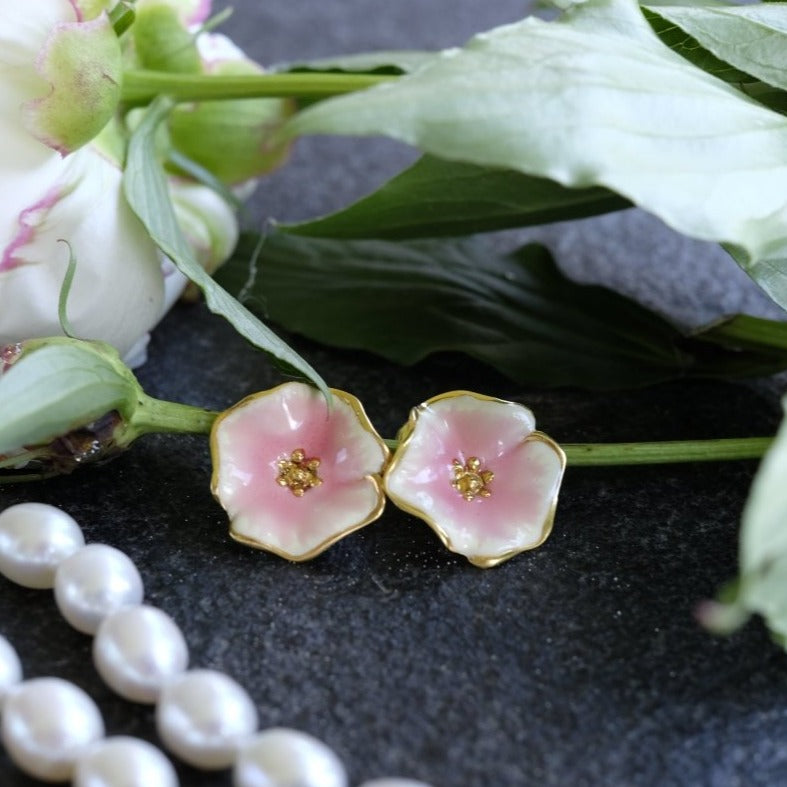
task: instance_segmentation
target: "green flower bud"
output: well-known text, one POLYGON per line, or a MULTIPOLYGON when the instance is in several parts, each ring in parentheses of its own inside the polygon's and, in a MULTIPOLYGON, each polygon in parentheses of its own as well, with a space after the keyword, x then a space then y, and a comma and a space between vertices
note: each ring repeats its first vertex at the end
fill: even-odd
MULTIPOLYGON (((168 122, 172 146, 188 158, 202 166, 226 184, 234 185, 265 174, 283 163, 289 151, 289 143, 283 143, 277 139, 277 132, 296 109, 291 100, 265 98, 215 101, 179 105, 173 111, 168 122)), ((198 40, 204 72, 213 76, 252 75, 263 73, 263 69, 244 55, 228 38, 218 34, 202 34, 198 40)))
POLYGON ((110 458, 125 450, 139 436, 152 432, 208 434, 217 413, 185 405, 153 399, 145 394, 132 372, 121 360, 116 350, 106 343, 59 337, 30 340, 0 348, 0 411, 4 415, 0 427, 0 482, 41 478, 70 472, 81 465, 110 458))
POLYGON ((113 115, 119 102, 122 77, 122 60, 119 42, 107 15, 103 13, 87 21, 63 22, 55 25, 31 64, 36 71, 37 95, 23 104, 25 126, 38 140, 65 155, 79 148, 97 135, 113 115))
POLYGON ((135 21, 131 28, 136 59, 140 67, 146 69, 179 73, 200 73, 201 63, 194 36, 186 27, 179 17, 176 10, 168 3, 147 2, 138 6, 135 21))
POLYGON ((111 455, 126 447, 134 439, 127 428, 143 393, 136 379, 111 346, 100 342, 89 342, 60 337, 32 340, 7 347, 0 351, 0 409, 4 413, 0 429, 0 476, 8 475, 10 468, 28 474, 43 476, 70 471, 81 464, 111 455))

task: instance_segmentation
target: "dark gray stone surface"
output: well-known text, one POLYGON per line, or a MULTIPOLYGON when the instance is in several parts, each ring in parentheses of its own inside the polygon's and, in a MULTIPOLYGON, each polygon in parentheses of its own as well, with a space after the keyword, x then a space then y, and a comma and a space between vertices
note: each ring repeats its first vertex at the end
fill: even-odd
MULTIPOLYGON (((444 787, 517 787, 529 785, 775 785, 787 781, 787 665, 758 622, 728 639, 713 638, 694 624, 693 608, 735 573, 737 526, 755 466, 750 461, 709 466, 568 470, 553 535, 543 547, 486 572, 447 552, 424 524, 390 507, 380 521, 342 541, 311 563, 295 565, 230 541, 224 513, 209 495, 210 457, 203 439, 148 437, 116 461, 63 479, 0 491, 2 506, 31 499, 61 505, 82 523, 88 540, 107 542, 129 553, 144 577, 147 601, 166 610, 185 631, 194 665, 222 669, 240 681, 256 701, 263 726, 286 725, 308 730, 333 746, 347 763, 353 784, 378 775, 407 775, 444 787)), ((334 386, 357 393, 382 435, 392 436, 413 405, 441 391, 467 387, 530 404, 543 430, 564 442, 678 439, 773 433, 779 417, 775 386, 760 384, 678 383, 614 395, 526 390, 463 358, 439 358, 406 370, 362 354, 330 351, 296 339, 298 348, 334 386)), ((701 322, 731 308, 767 309, 756 288, 716 249, 678 238, 647 216, 633 213, 533 232, 554 246, 563 267, 586 279, 611 282, 686 322, 701 322)), ((475 30, 517 18, 522 2, 344 0, 333 3, 239 2, 228 29, 262 61, 290 60, 365 49, 453 45, 475 30)), ((178 306, 154 334, 149 361, 139 375, 149 394, 220 409, 279 380, 264 359, 200 306, 178 306)), ((25 590, 0 579, 0 629, 20 652, 28 676, 57 675, 74 680, 98 701, 111 734, 134 734, 155 741, 152 709, 118 700, 101 684, 90 662, 90 641, 59 618, 49 592, 25 590)), ((259 215, 287 219, 319 214, 368 189, 411 155, 393 145, 315 139, 298 146, 288 167, 265 183, 252 204, 259 215)), ((207 774, 180 767, 183 785, 229 785, 227 772, 207 774)), ((16 787, 33 784, 15 771, 0 752, 0 784, 16 787)))

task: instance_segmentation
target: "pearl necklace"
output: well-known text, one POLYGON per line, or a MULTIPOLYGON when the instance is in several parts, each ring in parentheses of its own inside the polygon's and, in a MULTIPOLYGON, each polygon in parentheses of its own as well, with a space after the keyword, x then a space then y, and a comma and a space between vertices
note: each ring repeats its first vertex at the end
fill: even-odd
MULTIPOLYGON (((143 604, 143 581, 135 565, 123 552, 103 544, 85 544, 83 533, 75 520, 60 509, 45 504, 23 503, 0 512, 0 575, 27 588, 53 589, 56 605, 68 623, 81 632, 93 635, 93 661, 100 676, 111 689, 129 701, 156 704, 156 729, 165 748, 189 765, 206 770, 233 768, 233 787, 348 787, 348 777, 340 758, 325 744, 304 732, 282 727, 257 732, 257 708, 245 690, 230 677, 216 670, 188 669, 188 647, 178 625, 161 609, 143 604)), ((12 645, 0 634, 0 735, 10 759, 29 776, 51 782, 71 780, 73 787, 176 787, 178 782, 174 767, 161 750, 144 740, 123 736, 105 738, 104 722, 94 701, 75 684, 52 676, 23 680, 21 663, 12 645)), ((361 787, 429 787, 423 783, 407 779, 385 778, 365 782, 361 787)))

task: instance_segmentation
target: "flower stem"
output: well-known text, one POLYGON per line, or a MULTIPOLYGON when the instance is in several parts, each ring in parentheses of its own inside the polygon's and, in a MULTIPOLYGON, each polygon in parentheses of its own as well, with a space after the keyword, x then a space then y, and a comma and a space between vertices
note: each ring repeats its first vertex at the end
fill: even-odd
POLYGON ((566 454, 568 466, 599 466, 657 464, 718 461, 761 458, 774 439, 767 437, 652 442, 599 444, 595 443, 577 444, 561 444, 566 454))
POLYGON ((122 100, 129 103, 145 103, 164 93, 177 101, 216 100, 245 98, 280 97, 317 99, 360 90, 397 77, 383 75, 318 73, 296 73, 245 75, 227 75, 215 76, 200 74, 163 72, 146 70, 128 70, 123 74, 122 100))
MULTIPOLYGON (((625 443, 581 443, 560 445, 566 454, 568 466, 619 466, 740 460, 761 458, 774 440, 769 437, 625 443)), ((394 452, 400 443, 395 439, 384 439, 385 444, 394 452)))
POLYGON ((209 434, 214 421, 220 413, 188 405, 161 400, 143 395, 138 406, 131 419, 131 426, 136 436, 150 433, 209 434))

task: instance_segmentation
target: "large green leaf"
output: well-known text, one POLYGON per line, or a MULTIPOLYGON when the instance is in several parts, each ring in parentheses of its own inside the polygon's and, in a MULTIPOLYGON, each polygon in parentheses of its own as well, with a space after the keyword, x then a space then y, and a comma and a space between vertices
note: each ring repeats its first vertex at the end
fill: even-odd
POLYGON ((124 177, 124 187, 126 198, 158 247, 174 262, 178 269, 202 290, 210 310, 226 318, 241 335, 274 358, 286 369, 313 382, 329 398, 330 394, 325 383, 315 370, 282 340, 212 279, 195 259, 177 223, 167 187, 165 175, 156 151, 156 132, 173 105, 167 98, 158 98, 149 108, 144 118, 131 137, 124 177))
POLYGON ((738 84, 752 81, 752 76, 734 67, 730 64, 717 57, 704 47, 694 38, 666 18, 658 14, 659 7, 652 3, 642 7, 643 14, 663 43, 698 67, 710 74, 729 83, 738 84))
POLYGON ((290 122, 290 134, 326 133, 391 136, 444 158, 516 170, 575 187, 605 186, 662 218, 668 225, 692 237, 724 243, 739 262, 782 306, 787 306, 787 119, 751 101, 730 86, 688 63, 658 39, 633 0, 586 0, 552 23, 533 18, 477 36, 463 49, 448 52, 409 75, 367 91, 325 101, 302 112, 290 122))
POLYGON ((445 160, 427 155, 372 194, 338 213, 317 220, 281 227, 286 231, 301 235, 340 238, 387 238, 392 239, 462 235, 585 217, 628 207, 631 203, 604 188, 571 189, 549 180, 513 171, 445 160))
POLYGON ((708 375, 767 373, 787 367, 787 351, 759 353, 756 349, 742 350, 733 338, 724 339, 729 348, 686 337, 670 323, 628 299, 600 287, 575 284, 561 275, 544 247, 529 245, 511 255, 497 255, 479 239, 452 242, 420 241, 405 243, 312 239, 276 234, 267 237, 256 257, 253 252, 258 239, 247 236, 233 259, 217 273, 224 286, 252 304, 264 304, 266 316, 291 330, 332 345, 371 351, 402 364, 411 364, 437 351, 459 351, 485 362, 521 383, 551 386, 572 385, 603 389, 643 385, 689 374, 708 375))
POLYGON ((787 89, 787 9, 778 3, 735 6, 717 4, 705 5, 678 5, 654 3, 648 5, 648 9, 687 33, 705 49, 721 60, 744 72, 780 89, 787 89))

